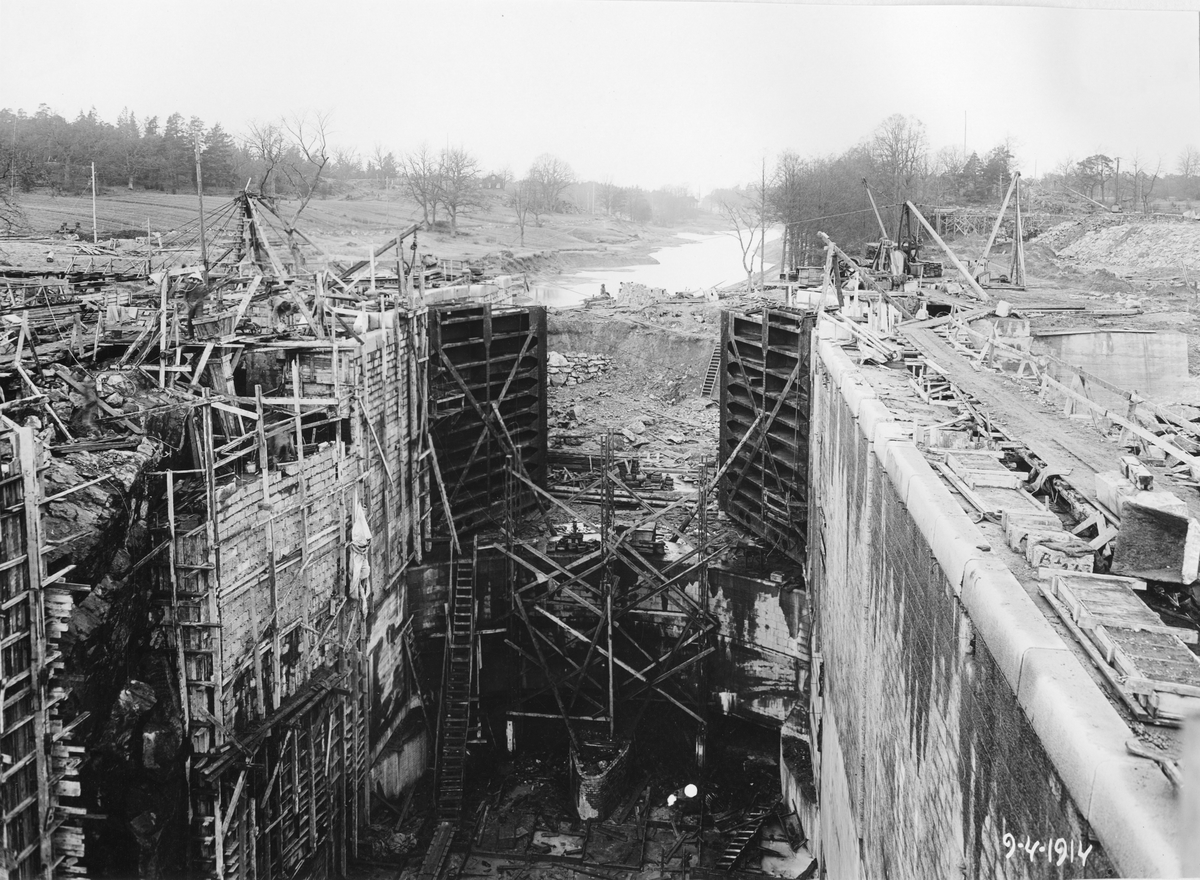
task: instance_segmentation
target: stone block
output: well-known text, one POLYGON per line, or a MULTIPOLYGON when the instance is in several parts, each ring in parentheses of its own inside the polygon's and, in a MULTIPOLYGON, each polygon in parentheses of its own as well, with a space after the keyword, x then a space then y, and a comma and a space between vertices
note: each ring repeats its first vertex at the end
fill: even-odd
POLYGON ((1189 517, 1187 504, 1171 493, 1156 490, 1137 492, 1125 497, 1121 515, 1121 526, 1113 545, 1113 560, 1111 570, 1113 574, 1191 585, 1197 578, 1197 570, 1200 565, 1200 524, 1189 517))
POLYGON ((1120 473, 1111 471, 1097 474, 1095 483, 1096 487, 1097 500, 1106 508, 1113 513, 1120 516, 1124 499, 1135 492, 1133 485, 1120 473))
POLYGON ((1033 568, 1046 567, 1072 571, 1089 572, 1093 571, 1094 561, 1094 550, 1085 542, 1065 531, 1047 536, 1029 537, 1026 543, 1026 557, 1033 568))
POLYGON ((1002 526, 1008 547, 1014 551, 1023 553, 1025 540, 1031 532, 1055 532, 1062 531, 1062 524, 1057 515, 1049 511, 1006 511, 1002 514, 1002 526))

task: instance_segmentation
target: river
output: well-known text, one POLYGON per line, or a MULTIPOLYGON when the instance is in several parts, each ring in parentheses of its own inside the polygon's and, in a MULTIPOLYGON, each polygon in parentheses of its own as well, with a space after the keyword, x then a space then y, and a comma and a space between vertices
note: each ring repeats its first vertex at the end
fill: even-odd
MULTIPOLYGON (((679 233, 684 243, 655 249, 649 256, 656 262, 640 265, 580 270, 560 275, 536 285, 530 296, 517 298, 517 302, 542 304, 561 308, 580 305, 586 298, 599 295, 602 283, 609 294, 615 296, 622 281, 644 284, 649 287, 662 287, 671 292, 692 292, 725 286, 745 279, 741 246, 732 233, 707 234, 679 233)), ((781 229, 767 229, 767 242, 773 242, 781 236, 781 229)))

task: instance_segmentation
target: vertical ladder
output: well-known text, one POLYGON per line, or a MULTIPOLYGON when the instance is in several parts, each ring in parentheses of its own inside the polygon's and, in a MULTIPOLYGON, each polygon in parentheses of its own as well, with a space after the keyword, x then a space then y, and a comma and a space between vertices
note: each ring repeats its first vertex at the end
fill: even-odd
POLYGON ((714 347, 703 383, 701 393, 701 397, 711 397, 718 383, 721 365, 721 349, 719 345, 714 347))
POLYGON ((457 559, 452 565, 451 592, 448 612, 447 654, 443 691, 437 769, 437 816, 440 821, 454 822, 460 817, 463 803, 467 740, 469 733, 470 708, 474 659, 473 650, 475 624, 474 600, 475 563, 473 557, 457 559))

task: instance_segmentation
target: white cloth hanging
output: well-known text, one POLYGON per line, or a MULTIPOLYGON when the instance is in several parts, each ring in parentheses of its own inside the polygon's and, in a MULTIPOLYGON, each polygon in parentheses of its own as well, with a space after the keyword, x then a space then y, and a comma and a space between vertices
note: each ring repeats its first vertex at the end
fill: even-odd
POLYGON ((354 503, 354 518, 351 535, 350 586, 351 595, 358 595, 364 617, 367 612, 367 605, 370 592, 370 578, 369 547, 372 536, 367 520, 365 509, 359 498, 356 489, 354 503))

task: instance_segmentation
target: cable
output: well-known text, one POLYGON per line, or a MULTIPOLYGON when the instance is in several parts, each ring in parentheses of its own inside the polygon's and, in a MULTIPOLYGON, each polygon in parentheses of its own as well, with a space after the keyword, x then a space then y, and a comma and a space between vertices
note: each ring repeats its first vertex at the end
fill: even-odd
MULTIPOLYGON (((821 220, 832 219, 871 212, 873 208, 865 208, 857 210, 841 213, 801 219, 793 222, 798 223, 807 223, 816 222, 821 220)), ((881 205, 880 210, 899 206, 899 204, 881 205)))

